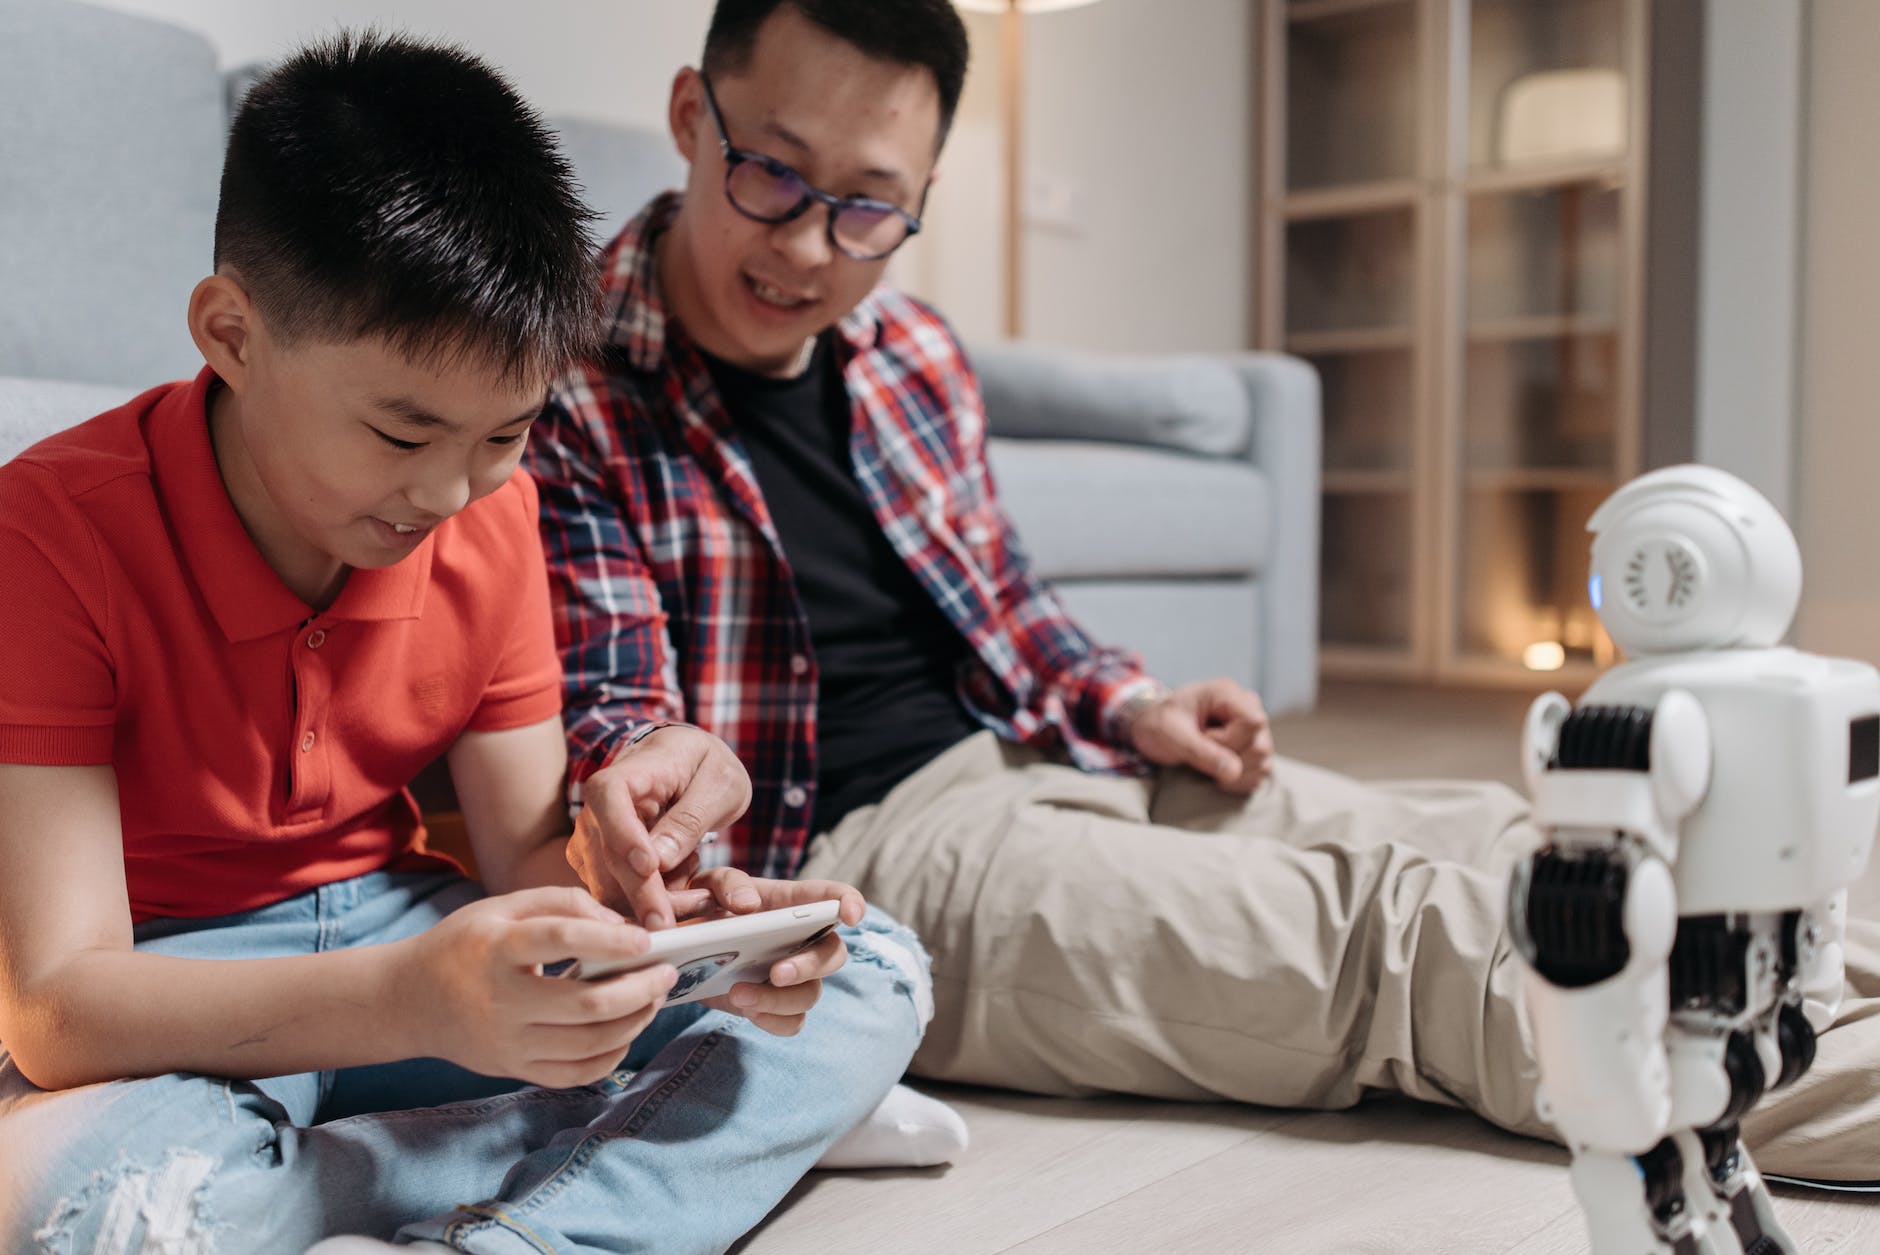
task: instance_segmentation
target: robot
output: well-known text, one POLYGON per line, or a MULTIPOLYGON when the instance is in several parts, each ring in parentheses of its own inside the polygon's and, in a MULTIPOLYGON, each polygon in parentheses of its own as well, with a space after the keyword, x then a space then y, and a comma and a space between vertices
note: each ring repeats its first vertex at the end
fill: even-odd
POLYGON ((1774 506, 1738 478, 1691 464, 1652 472, 1624 486, 1594 512, 1590 594, 1605 628, 1629 660, 1601 674, 1576 707, 1556 692, 1537 699, 1525 719, 1522 763, 1546 843, 1515 868, 1510 889, 1509 934, 1527 966, 1523 992, 1541 1072, 1539 1109, 1573 1151, 1571 1178, 1597 1255, 1767 1255, 1798 1250, 1777 1222, 1764 1182, 1738 1137, 1740 1121, 1764 1093, 1790 1084, 1812 1065, 1816 1034, 1832 1020, 1842 995, 1846 888, 1863 873, 1880 819, 1880 672, 1861 662, 1815 656, 1779 646, 1799 601, 1802 563, 1793 535, 1774 506))

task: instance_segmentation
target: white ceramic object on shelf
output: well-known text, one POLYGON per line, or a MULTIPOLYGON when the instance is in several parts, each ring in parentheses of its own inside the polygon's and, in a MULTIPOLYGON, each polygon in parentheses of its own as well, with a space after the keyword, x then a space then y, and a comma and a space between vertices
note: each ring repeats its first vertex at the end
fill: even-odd
POLYGON ((1626 96, 1623 75, 1616 69, 1577 68, 1541 71, 1518 78, 1503 91, 1499 109, 1496 158, 1500 164, 1619 157, 1626 149, 1626 96))

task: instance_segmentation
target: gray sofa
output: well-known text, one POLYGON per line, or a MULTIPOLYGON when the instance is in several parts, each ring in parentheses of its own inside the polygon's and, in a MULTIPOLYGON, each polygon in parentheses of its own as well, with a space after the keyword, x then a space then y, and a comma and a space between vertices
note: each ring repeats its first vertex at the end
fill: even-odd
MULTIPOLYGON (((1038 569, 1097 638, 1138 648, 1171 684, 1224 673, 1258 688, 1274 711, 1310 706, 1316 695, 1319 411, 1316 375, 1297 359, 1258 354, 1117 359, 1007 345, 975 347, 994 438, 991 457, 1002 497, 1038 569)), ((182 321, 187 292, 209 267, 216 188, 228 107, 247 77, 222 73, 207 42, 178 27, 66 0, 0 0, 0 462, 38 438, 200 365, 182 321)), ((610 233, 653 193, 676 182, 681 168, 663 134, 566 118, 557 123, 589 197, 610 233)))

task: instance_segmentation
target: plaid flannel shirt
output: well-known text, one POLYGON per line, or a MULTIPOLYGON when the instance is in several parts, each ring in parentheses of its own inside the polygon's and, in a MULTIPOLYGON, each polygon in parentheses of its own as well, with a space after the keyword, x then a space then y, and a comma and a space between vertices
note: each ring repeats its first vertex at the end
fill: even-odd
MULTIPOLYGON (((761 875, 788 877, 803 860, 817 780, 817 667, 803 610, 758 482, 699 350, 666 312, 658 286, 655 243, 679 207, 677 194, 655 199, 609 246, 602 261, 611 340, 602 360, 559 380, 530 440, 528 466, 538 482, 565 691, 574 791, 628 739, 656 722, 689 722, 722 738, 747 766, 754 786, 750 810, 708 854, 761 875)), ((936 313, 907 297, 879 287, 840 323, 836 345, 856 417, 850 450, 857 479, 886 536, 973 651, 960 676, 961 697, 979 721, 1008 740, 1050 746, 1087 771, 1136 774, 1143 762, 1121 745, 1115 718, 1128 699, 1152 684, 1134 654, 1093 646, 1030 568, 995 497, 986 459, 986 421, 975 377, 949 328, 936 313)))

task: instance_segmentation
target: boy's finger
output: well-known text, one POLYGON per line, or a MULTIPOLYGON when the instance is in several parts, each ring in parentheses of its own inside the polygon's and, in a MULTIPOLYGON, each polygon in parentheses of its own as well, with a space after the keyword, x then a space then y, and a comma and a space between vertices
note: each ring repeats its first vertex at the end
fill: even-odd
POLYGON ((584 889, 571 886, 543 886, 502 895, 501 900, 509 909, 510 918, 518 921, 541 917, 586 919, 616 925, 626 922, 623 916, 602 904, 584 889))
POLYGON ((502 939, 498 949, 505 960, 518 967, 530 967, 572 959, 615 962, 636 957, 646 951, 650 942, 644 929, 616 918, 613 922, 563 915, 546 915, 518 920, 502 939))
POLYGON ((540 996, 527 1017, 531 1024, 546 1026, 591 1025, 616 1021, 639 1013, 662 999, 677 982, 677 970, 669 962, 657 964, 591 981, 562 979, 541 990, 540 996))
POLYGON ((848 958, 846 944, 840 935, 832 932, 824 936, 813 945, 777 961, 770 969, 770 981, 775 986, 786 987, 819 980, 832 974, 844 966, 848 958))
POLYGON ((803 1016, 811 1010, 819 999, 821 991, 821 981, 814 981, 786 987, 745 982, 734 985, 726 997, 735 1012, 749 1019, 762 1015, 791 1016, 803 1016))

